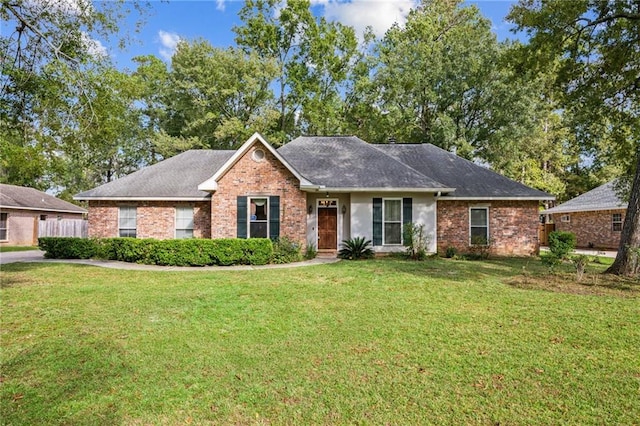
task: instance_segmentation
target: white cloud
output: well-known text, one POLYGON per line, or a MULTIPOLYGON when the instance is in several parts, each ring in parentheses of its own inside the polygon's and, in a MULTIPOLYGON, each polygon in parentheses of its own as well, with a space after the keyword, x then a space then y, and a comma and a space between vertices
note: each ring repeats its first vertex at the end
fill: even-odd
POLYGON ((181 39, 179 35, 175 33, 168 32, 161 30, 158 33, 159 42, 161 46, 159 50, 160 56, 167 61, 170 61, 175 51, 178 44, 181 39))
POLYGON ((352 26, 355 30, 357 35, 361 38, 367 26, 371 26, 375 35, 381 38, 387 30, 396 22, 402 26, 405 22, 410 9, 417 7, 417 0, 355 0, 351 1, 339 0, 313 0, 312 3, 324 8, 324 15, 327 20, 338 21, 346 25, 352 26))
POLYGON ((104 57, 108 56, 108 51, 106 47, 98 40, 91 38, 88 34, 83 32, 81 35, 81 40, 87 51, 91 56, 96 57, 104 57))
POLYGON ((225 0, 216 0, 216 9, 220 11, 224 11, 226 6, 225 4, 225 0))
POLYGON ((61 13, 74 16, 81 16, 93 11, 93 6, 90 0, 25 0, 25 6, 30 8, 34 7, 54 13, 61 13))

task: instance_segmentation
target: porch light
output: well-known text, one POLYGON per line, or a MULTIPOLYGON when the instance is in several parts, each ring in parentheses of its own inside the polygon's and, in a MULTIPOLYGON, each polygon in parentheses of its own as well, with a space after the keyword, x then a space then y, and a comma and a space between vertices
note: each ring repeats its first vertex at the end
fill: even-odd
POLYGON ((346 214, 347 208, 345 204, 343 204, 341 211, 343 215, 346 214))
POLYGON ((313 206, 311 205, 309 205, 308 208, 308 214, 312 214, 313 210, 313 206))

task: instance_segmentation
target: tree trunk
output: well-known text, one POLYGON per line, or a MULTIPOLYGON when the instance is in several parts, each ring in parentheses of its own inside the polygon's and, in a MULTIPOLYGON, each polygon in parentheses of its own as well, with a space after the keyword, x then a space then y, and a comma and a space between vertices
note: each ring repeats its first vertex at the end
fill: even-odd
POLYGON ((640 270, 640 169, 640 152, 637 152, 637 159, 636 170, 631 189, 627 211, 624 222, 617 256, 614 262, 605 272, 613 274, 631 277, 639 276, 640 270))

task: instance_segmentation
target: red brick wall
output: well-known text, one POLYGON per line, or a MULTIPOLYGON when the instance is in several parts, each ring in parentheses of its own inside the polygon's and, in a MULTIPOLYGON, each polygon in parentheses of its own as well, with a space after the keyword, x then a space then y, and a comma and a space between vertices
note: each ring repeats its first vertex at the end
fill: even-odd
POLYGON ((490 201, 486 202, 470 201, 448 201, 440 199, 437 202, 437 219, 438 253, 444 253, 448 247, 455 247, 461 254, 469 251, 470 232, 469 225, 469 207, 489 207, 489 236, 491 244, 491 254, 501 256, 524 256, 538 253, 539 247, 538 225, 539 221, 538 201, 490 201))
POLYGON ((306 194, 299 189, 300 182, 293 174, 257 141, 218 181, 218 187, 212 198, 211 221, 211 232, 212 238, 235 238, 237 234, 237 196, 280 196, 280 234, 304 245, 306 241, 306 194), (262 148, 266 155, 262 161, 256 161, 251 157, 257 147, 262 148))
POLYGON ((570 223, 561 222, 561 214, 556 214, 552 215, 556 231, 560 231, 571 232, 575 234, 577 239, 577 247, 588 248, 591 242, 595 248, 600 248, 617 249, 619 246, 621 231, 613 231, 612 222, 612 215, 615 213, 621 213, 623 223, 625 218, 626 209, 613 210, 597 211, 569 213, 570 219, 570 223))
POLYGON ((103 238, 118 236, 118 210, 120 206, 137 206, 137 238, 171 239, 175 237, 175 207, 194 207, 194 238, 210 238, 210 201, 194 202, 155 201, 132 202, 110 201, 89 201, 89 236, 103 238))

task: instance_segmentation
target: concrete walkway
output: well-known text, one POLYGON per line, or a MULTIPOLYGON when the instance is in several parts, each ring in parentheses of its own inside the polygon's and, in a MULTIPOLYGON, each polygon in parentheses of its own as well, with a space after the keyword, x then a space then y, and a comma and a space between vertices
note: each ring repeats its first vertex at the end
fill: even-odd
POLYGON ((285 264, 253 265, 223 266, 186 267, 147 265, 124 262, 87 259, 44 259, 44 252, 37 250, 31 250, 29 251, 0 253, 0 265, 19 262, 26 263, 38 262, 47 263, 59 263, 82 264, 114 269, 149 271, 241 271, 251 270, 291 268, 333 263, 337 262, 341 259, 334 258, 318 257, 314 259, 300 262, 285 264))
MULTIPOLYGON (((598 256, 614 258, 617 256, 617 251, 613 250, 599 250, 581 249, 577 249, 572 252, 574 254, 582 254, 590 256, 598 256)), ((539 249, 542 251, 549 251, 549 247, 544 246, 539 249)))

